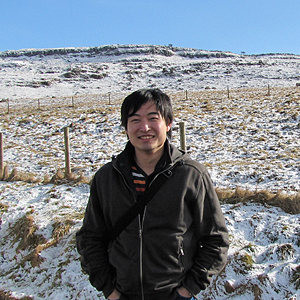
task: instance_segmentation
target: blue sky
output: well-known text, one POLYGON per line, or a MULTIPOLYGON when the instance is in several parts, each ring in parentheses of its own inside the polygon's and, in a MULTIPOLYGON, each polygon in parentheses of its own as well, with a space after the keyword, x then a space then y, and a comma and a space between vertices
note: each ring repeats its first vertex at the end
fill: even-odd
POLYGON ((240 54, 243 50, 246 54, 277 53, 289 53, 300 54, 300 0, 294 0, 260 0, 130 0, 12 0, 1 0, 0 7, 0 51, 34 48, 81 47, 98 46, 112 44, 138 44, 169 45, 199 49, 229 51, 240 54))

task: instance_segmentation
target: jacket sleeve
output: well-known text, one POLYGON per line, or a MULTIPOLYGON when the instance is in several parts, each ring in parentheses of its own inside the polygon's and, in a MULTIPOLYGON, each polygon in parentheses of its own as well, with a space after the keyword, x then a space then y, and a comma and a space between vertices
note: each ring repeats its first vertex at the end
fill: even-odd
POLYGON ((209 175, 207 171, 205 171, 202 177, 200 186, 194 208, 194 212, 193 216, 197 239, 197 250, 193 265, 183 282, 183 286, 187 288, 191 293, 195 295, 206 288, 210 283, 213 275, 217 274, 222 270, 226 263, 229 244, 228 232, 225 223, 225 221, 218 198, 209 175))
POLYGON ((108 254, 108 243, 109 245, 108 231, 104 219, 103 212, 101 208, 98 196, 97 190, 96 175, 92 182, 90 193, 90 197, 88 202, 82 227, 76 234, 76 243, 77 249, 81 257, 81 264, 82 268, 89 276, 90 283, 98 290, 103 292, 106 298, 111 294, 114 289, 115 272, 113 268, 109 263, 108 254))

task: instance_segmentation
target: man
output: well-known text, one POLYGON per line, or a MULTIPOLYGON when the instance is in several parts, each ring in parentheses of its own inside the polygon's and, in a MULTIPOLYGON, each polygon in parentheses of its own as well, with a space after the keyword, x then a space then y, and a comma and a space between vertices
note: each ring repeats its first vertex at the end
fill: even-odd
POLYGON ((173 118, 171 102, 168 96, 158 89, 138 90, 126 97, 121 107, 121 119, 129 140, 124 150, 111 162, 100 168, 93 178, 90 195, 82 228, 77 234, 77 247, 82 259, 82 267, 89 275, 90 282, 97 290, 102 291, 107 299, 134 300, 162 300, 191 299, 208 286, 213 275, 217 274, 225 265, 228 248, 228 234, 220 205, 209 175, 204 166, 192 160, 189 156, 169 143, 173 118), (168 177, 143 210, 112 242, 110 232, 116 223, 161 176, 168 177))

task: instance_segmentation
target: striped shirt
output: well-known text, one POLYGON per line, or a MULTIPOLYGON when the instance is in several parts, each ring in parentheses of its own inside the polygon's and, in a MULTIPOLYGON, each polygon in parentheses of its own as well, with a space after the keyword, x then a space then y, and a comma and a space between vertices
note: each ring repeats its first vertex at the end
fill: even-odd
POLYGON ((133 164, 132 167, 132 173, 134 186, 138 196, 141 196, 145 192, 147 184, 147 175, 135 164, 133 164))

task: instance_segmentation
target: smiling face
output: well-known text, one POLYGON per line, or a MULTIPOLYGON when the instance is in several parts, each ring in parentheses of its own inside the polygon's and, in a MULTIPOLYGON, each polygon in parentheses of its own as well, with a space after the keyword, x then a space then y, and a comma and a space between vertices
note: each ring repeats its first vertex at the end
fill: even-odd
POLYGON ((151 155, 159 152, 163 153, 163 147, 167 136, 167 132, 171 129, 171 123, 167 125, 165 120, 157 109, 156 105, 154 101, 148 101, 138 110, 134 114, 130 114, 128 118, 127 124, 127 128, 126 132, 131 143, 135 147, 136 155, 140 153, 151 155))

